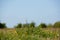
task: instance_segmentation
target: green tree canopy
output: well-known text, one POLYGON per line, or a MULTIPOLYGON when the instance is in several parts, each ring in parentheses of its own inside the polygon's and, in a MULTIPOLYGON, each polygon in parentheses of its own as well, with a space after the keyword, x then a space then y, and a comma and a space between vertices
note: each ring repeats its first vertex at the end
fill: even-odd
POLYGON ((27 24, 23 24, 23 27, 29 27, 29 23, 25 23, 27 24))
POLYGON ((31 22, 29 25, 29 27, 35 27, 35 22, 31 22))
POLYGON ((20 23, 14 28, 21 28, 22 27, 22 23, 20 23))
POLYGON ((0 23, 0 28, 7 28, 5 23, 0 23))
POLYGON ((42 28, 46 28, 47 27, 45 23, 42 23, 38 26, 42 28))
POLYGON ((56 28, 60 28, 60 21, 59 21, 55 23, 53 27, 56 28))

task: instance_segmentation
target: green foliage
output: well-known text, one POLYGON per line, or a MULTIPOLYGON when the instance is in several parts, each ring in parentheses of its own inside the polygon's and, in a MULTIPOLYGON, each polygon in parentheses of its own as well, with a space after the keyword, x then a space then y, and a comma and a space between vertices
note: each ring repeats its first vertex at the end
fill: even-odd
MULTIPOLYGON (((57 38, 57 33, 59 35, 59 33, 57 31, 54 31, 52 30, 51 32, 50 30, 46 30, 47 29, 43 30, 43 28, 41 29, 41 28, 33 28, 33 29, 29 28, 29 31, 28 28, 24 28, 25 29, 21 28, 20 30, 19 29, 16 29, 17 32, 19 36, 20 39, 22 39, 22 40, 29 40, 30 39, 30 40, 39 40, 40 38, 49 38, 52 39, 56 37, 57 38), (22 31, 21 31, 22 30, 22 31), (24 38, 24 39, 23 39, 24 38)), ((58 36, 59 37, 59 36, 58 36)), ((43 40, 43 39, 42 40, 43 40)))
POLYGON ((59 21, 55 23, 53 27, 56 28, 60 28, 60 21, 59 21))
POLYGON ((60 34, 60 32, 59 32, 60 30, 55 29, 54 31, 53 29, 50 30, 50 29, 47 28, 47 29, 46 28, 44 29, 44 28, 38 28, 38 27, 36 27, 32 29, 31 28, 28 29, 28 28, 15 28, 15 29, 4 29, 3 31, 2 29, 0 30, 0 40, 49 40, 47 38, 49 38, 50 40, 55 40, 55 38, 58 40, 58 38, 60 38, 60 35, 59 34, 60 34), (52 31, 51 31, 52 30, 52 31))
POLYGON ((42 28, 47 28, 47 25, 44 23, 42 23, 38 26, 42 28))
MULTIPOLYGON (((22 27, 24 28, 27 27, 28 28, 29 27, 30 28, 30 27, 33 27, 34 28, 34 27, 39 27, 39 28, 60 28, 60 21, 57 22, 53 25, 51 24, 46 25, 45 23, 42 23, 37 26, 35 25, 35 22, 31 22, 31 23, 25 23, 25 24, 19 23, 17 26, 15 26, 15 28, 22 28, 22 27)), ((5 24, 3 24, 4 26, 3 27, 5 27, 5 24)), ((2 26, 1 27, 2 27, 2 26)))
POLYGON ((21 28, 22 27, 22 23, 20 23, 14 28, 21 28))
POLYGON ((0 23, 0 28, 7 28, 5 23, 0 23))
POLYGON ((28 29, 29 25, 28 23, 25 24, 23 24, 24 29, 26 26, 28 29))
POLYGON ((31 27, 35 27, 35 23, 33 22, 32 22, 28 25, 31 27))

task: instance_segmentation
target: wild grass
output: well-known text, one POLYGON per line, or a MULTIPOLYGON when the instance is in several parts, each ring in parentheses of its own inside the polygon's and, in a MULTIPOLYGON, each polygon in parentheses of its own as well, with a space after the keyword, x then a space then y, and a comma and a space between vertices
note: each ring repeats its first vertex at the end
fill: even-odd
POLYGON ((60 40, 60 28, 41 28, 35 27, 37 28, 17 28, 13 29, 15 28, 11 29, 6 29, 8 28, 4 29, 0 29, 0 40, 60 40))

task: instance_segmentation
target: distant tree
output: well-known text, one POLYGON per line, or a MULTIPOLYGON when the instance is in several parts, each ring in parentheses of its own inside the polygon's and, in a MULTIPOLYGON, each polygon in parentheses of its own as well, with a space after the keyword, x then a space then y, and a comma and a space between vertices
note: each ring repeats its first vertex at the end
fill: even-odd
POLYGON ((45 28, 47 28, 47 25, 45 23, 41 23, 38 27, 45 28))
POLYGON ((0 28, 7 28, 5 23, 0 23, 0 28))
POLYGON ((52 24, 48 24, 47 27, 49 28, 53 28, 53 25, 52 24))
POLYGON ((53 27, 56 28, 60 28, 60 21, 59 21, 55 23, 53 27))
POLYGON ((35 27, 35 23, 33 22, 32 21, 29 25, 29 27, 35 27))
POLYGON ((22 23, 20 23, 14 28, 21 28, 22 27, 22 23))
POLYGON ((28 23, 24 24, 23 23, 23 27, 27 27, 28 29, 29 25, 28 23))

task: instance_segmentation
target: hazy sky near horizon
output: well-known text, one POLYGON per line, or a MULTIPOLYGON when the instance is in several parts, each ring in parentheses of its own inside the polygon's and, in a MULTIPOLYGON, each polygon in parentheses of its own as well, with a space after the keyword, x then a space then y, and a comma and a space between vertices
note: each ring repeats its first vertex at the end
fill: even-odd
POLYGON ((60 21, 60 0, 0 0, 0 21, 6 23, 6 24, 8 27, 12 27, 18 23, 22 22, 20 23, 26 23, 26 19, 28 23, 33 21, 37 24, 41 23, 42 22, 47 23, 45 24, 52 23, 53 23, 57 21, 60 21))

